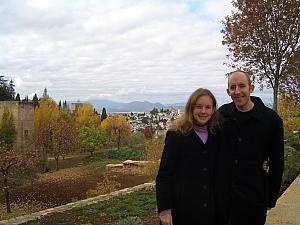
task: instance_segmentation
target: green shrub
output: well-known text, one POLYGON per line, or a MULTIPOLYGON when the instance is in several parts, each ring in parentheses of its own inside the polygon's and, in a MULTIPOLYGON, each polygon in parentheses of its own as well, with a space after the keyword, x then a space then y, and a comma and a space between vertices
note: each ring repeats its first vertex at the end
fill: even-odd
POLYGON ((142 223, 141 219, 138 217, 130 217, 123 219, 117 222, 116 225, 141 225, 142 223))
POLYGON ((143 151, 137 150, 126 150, 122 149, 124 150, 108 150, 107 153, 107 157, 110 159, 122 159, 127 160, 125 159, 137 160, 141 160, 145 158, 145 153, 143 151))
POLYGON ((300 151, 297 151, 289 145, 286 144, 285 147, 285 166, 284 170, 283 181, 284 183, 288 183, 292 182, 299 173, 300 171, 300 151))
POLYGON ((85 164, 90 164, 96 162, 98 162, 102 160, 102 158, 100 154, 96 153, 97 154, 87 156, 83 161, 85 164))

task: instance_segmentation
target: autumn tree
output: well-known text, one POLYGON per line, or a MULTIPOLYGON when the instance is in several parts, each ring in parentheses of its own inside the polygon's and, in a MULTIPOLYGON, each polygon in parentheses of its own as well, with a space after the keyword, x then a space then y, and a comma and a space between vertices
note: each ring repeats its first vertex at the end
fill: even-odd
POLYGON ((147 165, 146 170, 148 174, 152 180, 155 179, 156 176, 159 168, 159 161, 161 157, 163 148, 164 146, 164 136, 158 136, 158 137, 146 140, 145 146, 146 158, 147 161, 152 162, 147 165))
POLYGON ((119 151, 121 143, 125 141, 131 133, 131 127, 130 123, 125 119, 127 118, 121 115, 120 115, 118 116, 110 116, 105 119, 101 124, 101 128, 102 126, 107 132, 110 136, 112 141, 116 144, 119 151))
POLYGON ((44 94, 42 98, 41 98, 39 102, 39 106, 35 110, 34 120, 35 134, 35 142, 37 147, 40 148, 41 152, 41 163, 42 169, 44 172, 48 170, 47 162, 48 158, 48 153, 52 151, 53 150, 52 133, 52 123, 58 119, 59 117, 59 111, 56 102, 46 94, 44 94))
POLYGON ((222 43, 227 46, 230 52, 228 56, 230 60, 229 65, 236 68, 248 71, 252 74, 253 80, 259 83, 261 88, 265 86, 273 88, 273 109, 277 111, 277 99, 279 87, 285 79, 290 79, 295 75, 289 72, 288 67, 291 67, 292 59, 300 47, 300 0, 234 0, 233 5, 235 8, 231 15, 225 17, 225 21, 223 21, 224 28, 221 32, 224 34, 222 43))
POLYGON ((7 213, 11 213, 10 200, 10 193, 9 176, 11 172, 16 167, 24 169, 23 167, 31 162, 25 155, 13 150, 13 145, 16 134, 16 131, 13 119, 13 114, 7 109, 9 108, 4 108, 4 110, 0 124, 0 166, 1 174, 0 172, 2 178, 3 184, 2 184, 5 197, 6 206, 7 210, 7 213))
POLYGON ((79 137, 81 149, 82 149, 85 151, 90 152, 91 156, 93 156, 93 152, 97 150, 99 150, 106 146, 109 142, 109 138, 107 134, 104 130, 104 129, 99 126, 95 127, 89 127, 83 126, 82 128, 81 126, 79 133, 79 137))
POLYGON ((290 75, 290 74, 293 76, 286 76, 283 82, 280 87, 280 91, 285 94, 287 94, 298 104, 300 104, 300 50, 298 50, 291 59, 291 60, 288 66, 288 70, 287 74, 290 75))
POLYGON ((87 103, 85 103, 83 104, 78 106, 75 113, 75 123, 78 128, 85 126, 90 127, 95 126, 99 126, 100 124, 100 119, 98 115, 94 112, 94 108, 91 104, 87 103))
POLYGON ((146 139, 152 139, 153 138, 155 133, 155 129, 151 126, 146 126, 144 129, 144 135, 146 139))
POLYGON ((7 145, 2 141, 0 139, 0 173, 5 200, 7 213, 11 213, 10 195, 10 191, 12 184, 10 183, 10 179, 15 175, 24 173, 24 171, 29 171, 28 168, 32 168, 32 167, 34 160, 34 156, 31 152, 21 153, 17 151, 13 150, 11 146, 7 145))
POLYGON ((292 98, 287 95, 280 95, 278 99, 278 113, 281 117, 283 120, 284 130, 286 134, 291 134, 292 132, 300 129, 300 104, 296 104, 298 103, 292 98))
POLYGON ((77 142, 76 141, 77 137, 77 133, 75 127, 69 122, 65 120, 61 117, 59 117, 59 118, 51 122, 51 135, 52 147, 50 150, 50 154, 54 157, 56 164, 56 170, 60 169, 59 168, 59 157, 62 156, 66 155, 66 154, 75 150, 77 146, 77 142))

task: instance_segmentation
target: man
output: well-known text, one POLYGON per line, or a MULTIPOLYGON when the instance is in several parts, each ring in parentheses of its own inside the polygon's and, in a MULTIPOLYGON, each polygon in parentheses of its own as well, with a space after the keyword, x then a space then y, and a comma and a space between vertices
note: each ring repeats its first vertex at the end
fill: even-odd
POLYGON ((218 224, 223 225, 265 225, 267 209, 275 206, 279 194, 284 166, 284 157, 283 126, 281 118, 271 109, 265 106, 259 97, 249 96, 254 90, 254 86, 251 82, 249 74, 241 71, 235 71, 230 74, 228 78, 228 87, 227 92, 233 101, 220 107, 219 112, 223 115, 222 148, 218 158, 216 180, 216 198, 217 216, 218 224))

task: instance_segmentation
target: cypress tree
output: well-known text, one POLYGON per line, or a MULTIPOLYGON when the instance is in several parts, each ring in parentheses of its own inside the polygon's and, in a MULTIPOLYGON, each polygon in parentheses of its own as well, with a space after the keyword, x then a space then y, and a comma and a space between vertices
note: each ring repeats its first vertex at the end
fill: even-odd
POLYGON ((15 99, 16 101, 20 101, 21 99, 20 98, 20 94, 18 92, 15 99))
POLYGON ((105 107, 103 107, 101 115, 101 122, 107 118, 107 115, 105 107))
POLYGON ((34 107, 34 108, 39 107, 39 101, 36 93, 35 93, 32 99, 32 100, 34 107))

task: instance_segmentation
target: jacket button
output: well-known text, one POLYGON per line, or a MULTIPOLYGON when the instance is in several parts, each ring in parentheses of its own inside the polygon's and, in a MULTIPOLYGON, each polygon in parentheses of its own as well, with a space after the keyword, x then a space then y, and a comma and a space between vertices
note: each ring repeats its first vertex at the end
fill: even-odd
POLYGON ((207 168, 205 167, 201 169, 203 170, 202 171, 206 172, 207 170, 207 168))
POLYGON ((238 142, 242 143, 240 142, 242 142, 242 138, 240 137, 238 138, 238 142))
POLYGON ((207 151, 202 151, 203 154, 207 154, 207 151))
POLYGON ((203 189, 206 190, 207 190, 207 185, 203 185, 203 189))
POLYGON ((235 166, 236 164, 237 166, 239 162, 236 158, 234 161, 235 166))
POLYGON ((209 205, 206 203, 204 203, 203 206, 205 208, 209 205))

